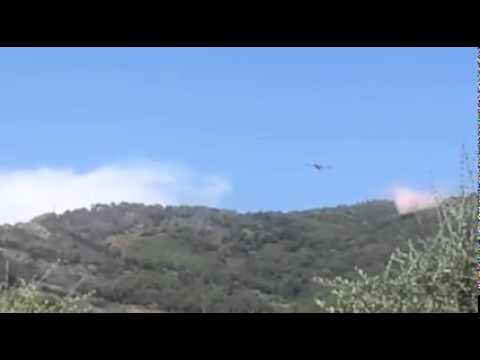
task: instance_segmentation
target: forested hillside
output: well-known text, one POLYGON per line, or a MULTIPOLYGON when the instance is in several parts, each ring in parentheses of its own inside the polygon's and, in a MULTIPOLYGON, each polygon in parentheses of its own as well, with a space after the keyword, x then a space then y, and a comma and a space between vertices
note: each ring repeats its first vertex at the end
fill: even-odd
POLYGON ((241 214, 231 211, 201 207, 175 207, 147 206, 139 204, 96 205, 89 209, 70 211, 60 215, 46 214, 26 223, 0 227, 0 275, 11 283, 19 279, 28 279, 49 272, 48 278, 42 281, 42 289, 59 295, 96 291, 91 301, 97 311, 129 311, 192 312, 242 312, 309 311, 313 309, 313 295, 323 291, 312 279, 318 276, 330 278, 337 276, 355 278, 354 268, 359 267, 372 275, 381 272, 393 250, 406 247, 406 239, 424 238, 434 234, 438 225, 434 210, 426 210, 414 215, 398 216, 393 203, 388 201, 373 201, 347 206, 285 213, 271 212, 241 214))

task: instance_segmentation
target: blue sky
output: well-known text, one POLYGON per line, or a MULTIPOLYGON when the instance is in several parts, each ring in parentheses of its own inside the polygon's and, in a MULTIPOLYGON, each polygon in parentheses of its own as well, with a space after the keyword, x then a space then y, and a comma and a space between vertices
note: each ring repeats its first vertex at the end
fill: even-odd
POLYGON ((428 192, 432 176, 438 186, 451 190, 458 186, 458 168, 460 147, 463 142, 473 155, 475 148, 476 116, 475 48, 1 48, 0 53, 0 88, 2 132, 0 171, 6 176, 23 171, 34 172, 40 168, 69 169, 79 176, 113 164, 124 164, 135 159, 148 163, 178 165, 191 172, 190 182, 214 176, 229 184, 224 194, 214 201, 216 206, 240 210, 287 210, 313 208, 383 198, 392 186, 399 185, 428 192), (314 161, 332 164, 335 169, 319 174, 305 164, 314 161))

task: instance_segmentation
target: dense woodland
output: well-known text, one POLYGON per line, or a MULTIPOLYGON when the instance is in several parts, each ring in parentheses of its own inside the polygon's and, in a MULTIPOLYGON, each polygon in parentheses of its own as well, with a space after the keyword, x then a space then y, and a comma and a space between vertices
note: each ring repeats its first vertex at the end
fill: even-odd
POLYGON ((48 291, 59 294, 95 292, 91 302, 98 311, 122 311, 135 308, 144 311, 177 312, 298 312, 315 310, 313 294, 322 294, 323 289, 312 279, 319 276, 329 278, 340 276, 355 279, 354 267, 360 267, 370 274, 381 273, 393 249, 406 247, 407 239, 425 238, 434 234, 438 224, 434 210, 427 210, 414 215, 398 216, 393 203, 388 201, 372 201, 349 206, 284 213, 266 212, 241 214, 231 211, 201 207, 169 207, 128 204, 95 205, 91 208, 69 211, 61 215, 47 214, 26 223, 0 227, 0 276, 12 284, 19 279, 30 279, 48 272, 48 277, 41 284, 48 291))

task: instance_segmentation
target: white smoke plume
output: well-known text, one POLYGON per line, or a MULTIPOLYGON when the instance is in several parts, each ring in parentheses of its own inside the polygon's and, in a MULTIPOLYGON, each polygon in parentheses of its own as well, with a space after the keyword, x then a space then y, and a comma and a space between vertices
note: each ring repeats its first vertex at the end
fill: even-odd
POLYGON ((26 222, 36 216, 49 212, 61 213, 65 211, 83 207, 89 207, 94 204, 106 204, 124 202, 132 202, 148 204, 177 205, 196 205, 215 206, 232 188, 229 182, 220 176, 208 174, 200 174, 182 166, 142 161, 101 167, 85 173, 80 173, 70 169, 57 169, 47 168, 7 171, 0 171, 0 224, 9 223, 26 222))
POLYGON ((425 193, 427 192, 418 191, 405 187, 400 187, 396 186, 391 192, 396 207, 399 214, 403 214, 410 213, 421 210, 438 206, 438 201, 433 194, 425 193))

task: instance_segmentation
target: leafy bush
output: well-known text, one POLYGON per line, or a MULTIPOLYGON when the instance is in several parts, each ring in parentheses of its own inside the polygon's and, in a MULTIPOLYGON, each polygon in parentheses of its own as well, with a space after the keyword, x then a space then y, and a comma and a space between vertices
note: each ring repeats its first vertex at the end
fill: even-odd
POLYGON ((68 297, 62 298, 42 292, 38 288, 34 283, 21 282, 20 284, 11 287, 0 289, 0 313, 81 313, 90 312, 91 308, 87 305, 83 304, 85 297, 68 297))
POLYGON ((38 281, 34 280, 27 282, 23 280, 18 281, 18 283, 11 285, 6 281, 0 284, 0 313, 83 313, 92 312, 92 308, 87 302, 91 294, 80 296, 68 296, 62 297, 52 294, 40 290, 41 282, 48 276, 48 272, 38 281))
POLYGON ((462 191, 462 196, 440 202, 438 207, 439 229, 436 236, 419 242, 414 246, 412 241, 409 241, 407 250, 403 251, 398 250, 392 255, 384 272, 374 276, 367 275, 364 271, 357 269, 359 279, 354 280, 338 277, 333 279, 317 278, 317 282, 332 290, 322 299, 315 300, 319 310, 323 312, 353 312, 358 313, 393 312, 476 312, 475 267, 474 245, 476 212, 476 198, 473 194, 465 195, 462 191))

